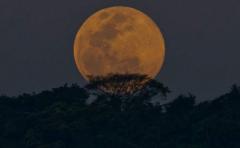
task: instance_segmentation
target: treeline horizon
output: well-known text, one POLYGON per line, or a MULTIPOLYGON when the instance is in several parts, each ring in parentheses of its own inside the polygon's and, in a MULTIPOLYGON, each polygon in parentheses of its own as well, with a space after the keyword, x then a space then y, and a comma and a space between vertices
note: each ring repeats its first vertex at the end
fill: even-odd
POLYGON ((240 148, 240 93, 238 85, 233 85, 229 91, 213 100, 196 103, 196 97, 190 94, 184 95, 180 95, 170 102, 166 104, 152 103, 152 98, 161 97, 165 98, 171 92, 166 86, 154 80, 148 79, 143 76, 136 76, 130 75, 123 78, 121 76, 115 75, 107 79, 103 78, 98 78, 93 80, 83 88, 76 84, 63 86, 38 93, 28 94, 24 94, 14 97, 0 96, 0 147, 5 148, 103 148, 189 148, 240 148), (115 85, 126 80, 128 80, 120 85, 115 85), (91 103, 87 100, 94 97, 91 103))

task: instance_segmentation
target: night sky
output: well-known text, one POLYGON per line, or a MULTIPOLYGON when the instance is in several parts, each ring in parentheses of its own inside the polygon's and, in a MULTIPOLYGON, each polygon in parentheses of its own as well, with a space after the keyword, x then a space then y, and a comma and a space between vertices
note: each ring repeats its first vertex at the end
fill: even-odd
POLYGON ((166 41, 166 58, 164 66, 157 79, 164 83, 176 94, 190 92, 198 96, 198 100, 205 100, 219 95, 227 91, 235 83, 240 83, 240 41, 239 37, 240 31, 240 0, 203 0, 199 1, 187 0, 156 0, 152 1, 146 0, 132 2, 122 1, 111 2, 103 0, 93 0, 89 1, 85 0, 43 0, 39 1, 27 0, 0 0, 0 70, 0 94, 15 95, 25 92, 35 92, 60 86, 66 83, 78 83, 82 85, 86 83, 80 75, 74 63, 73 50, 73 42, 78 29, 85 19, 98 10, 106 7, 118 5, 130 6, 140 10, 149 15, 160 27, 166 41))

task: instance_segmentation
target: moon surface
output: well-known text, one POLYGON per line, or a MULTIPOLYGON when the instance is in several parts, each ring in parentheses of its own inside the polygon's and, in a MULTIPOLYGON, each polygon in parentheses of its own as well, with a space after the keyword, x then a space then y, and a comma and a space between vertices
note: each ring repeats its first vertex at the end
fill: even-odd
POLYGON ((160 71, 164 62, 165 50, 164 38, 158 27, 151 18, 142 12, 133 8, 120 6, 105 8, 95 13, 86 20, 77 33, 74 44, 74 57, 78 69, 85 79, 88 80, 88 76, 106 76, 110 74, 134 74, 147 75, 153 79, 160 71))

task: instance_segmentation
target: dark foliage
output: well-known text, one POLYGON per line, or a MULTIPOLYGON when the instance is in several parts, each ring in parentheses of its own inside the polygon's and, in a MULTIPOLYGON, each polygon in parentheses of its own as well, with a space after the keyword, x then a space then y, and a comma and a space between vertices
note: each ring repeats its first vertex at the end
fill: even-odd
POLYGON ((123 75, 119 74, 110 74, 110 75, 102 77, 103 76, 93 76, 95 77, 89 76, 89 78, 91 83, 90 83, 85 87, 91 90, 97 90, 97 94, 100 94, 112 97, 129 97, 136 96, 136 95, 140 96, 139 92, 142 95, 150 95, 147 97, 151 97, 160 93, 164 96, 165 96, 170 92, 168 88, 163 86, 164 85, 160 83, 155 80, 152 79, 146 75, 132 74, 127 74, 123 75))
MULTIPOLYGON (((142 86, 140 90, 134 91, 133 95, 121 93, 121 95, 114 93, 98 92, 97 86, 102 85, 102 79, 98 78, 99 81, 94 81, 85 88, 81 88, 77 85, 65 86, 36 94, 26 94, 16 97, 10 97, 4 96, 0 97, 0 147, 3 148, 240 148, 240 94, 237 86, 233 86, 230 92, 210 102, 204 102, 196 105, 194 95, 182 95, 176 98, 173 102, 163 105, 151 103, 151 98, 156 95, 159 97, 167 96, 169 90, 160 83, 148 79, 148 85, 142 86), (92 104, 85 104, 91 95, 96 95, 97 99, 92 104), (93 89, 98 93, 92 94, 93 89)), ((119 77, 114 76, 118 82, 119 77)))

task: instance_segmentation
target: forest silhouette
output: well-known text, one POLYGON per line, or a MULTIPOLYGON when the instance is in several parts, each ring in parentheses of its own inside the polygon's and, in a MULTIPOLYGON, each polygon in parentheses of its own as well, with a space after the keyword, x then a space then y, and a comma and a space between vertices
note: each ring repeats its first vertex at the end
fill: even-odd
POLYGON ((38 93, 28 94, 23 94, 16 97, 0 96, 0 148, 240 148, 240 94, 239 87, 234 84, 228 92, 213 100, 199 103, 195 102, 195 96, 190 94, 184 95, 180 95, 172 101, 166 104, 158 103, 162 99, 166 99, 170 91, 167 87, 162 84, 143 75, 111 75, 107 77, 94 77, 85 87, 81 87, 76 84, 67 85, 38 93), (93 98, 95 99, 90 103, 86 103, 93 98))

